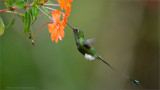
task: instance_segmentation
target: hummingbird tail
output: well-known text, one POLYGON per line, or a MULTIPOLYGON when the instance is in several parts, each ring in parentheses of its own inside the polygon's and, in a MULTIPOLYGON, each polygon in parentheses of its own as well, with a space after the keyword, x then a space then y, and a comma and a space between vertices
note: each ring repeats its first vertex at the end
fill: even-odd
POLYGON ((119 73, 125 77, 125 78, 130 80, 134 85, 139 85, 139 81, 135 80, 136 79, 131 78, 127 75, 116 69, 107 62, 101 58, 99 57, 96 58, 100 60, 107 65, 113 70, 119 73))

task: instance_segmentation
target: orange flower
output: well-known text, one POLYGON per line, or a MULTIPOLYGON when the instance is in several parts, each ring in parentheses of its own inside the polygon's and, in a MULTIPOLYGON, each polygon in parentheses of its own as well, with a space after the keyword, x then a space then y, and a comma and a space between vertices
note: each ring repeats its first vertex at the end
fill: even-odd
POLYGON ((67 19, 69 16, 71 9, 70 7, 67 7, 66 10, 64 17, 64 21, 67 22, 67 19))
POLYGON ((53 41, 54 39, 57 44, 59 38, 59 40, 63 40, 62 39, 64 36, 64 27, 67 25, 63 23, 65 23, 63 19, 60 23, 61 12, 58 10, 57 11, 53 11, 52 14, 52 15, 54 22, 53 24, 48 24, 49 32, 53 34, 51 34, 51 38, 53 41))
POLYGON ((74 1, 72 0, 56 0, 60 3, 60 7, 63 11, 64 8, 66 11, 67 7, 71 8, 71 4, 70 3, 74 1))
MULTIPOLYGON (((71 9, 71 5, 70 3, 74 1, 72 0, 56 0, 60 3, 60 7, 63 11, 64 8, 66 12, 65 13, 64 15, 63 12, 58 11, 60 10, 54 11, 52 11, 52 13, 53 21, 50 21, 44 24, 38 31, 35 35, 33 39, 34 40, 36 36, 43 27, 48 24, 48 28, 50 33, 51 33, 51 38, 53 42, 54 39, 57 44, 59 38, 59 41, 60 39, 61 41, 64 36, 64 28, 67 24, 66 25, 67 19, 69 16, 71 9), (63 20, 61 21, 60 22, 61 14, 63 14, 63 20), (51 24, 48 23, 53 23, 51 24)), ((44 2, 46 2, 49 0, 44 0, 44 2)))
POLYGON ((60 3, 60 7, 63 11, 64 8, 66 11, 63 19, 65 23, 66 21, 67 23, 67 17, 68 19, 71 9, 71 4, 70 3, 74 1, 72 0, 56 0, 60 3))
POLYGON ((53 42, 54 39, 57 44, 59 38, 59 41, 60 39, 61 41, 64 36, 64 28, 67 24, 66 25, 67 19, 69 16, 71 10, 71 6, 70 2, 73 2, 73 0, 57 0, 60 4, 60 6, 62 10, 65 9, 66 11, 64 17, 63 15, 63 19, 64 20, 60 21, 61 16, 61 12, 59 10, 55 11, 52 12, 52 15, 54 22, 53 24, 48 24, 49 31, 51 34, 51 38, 53 42))

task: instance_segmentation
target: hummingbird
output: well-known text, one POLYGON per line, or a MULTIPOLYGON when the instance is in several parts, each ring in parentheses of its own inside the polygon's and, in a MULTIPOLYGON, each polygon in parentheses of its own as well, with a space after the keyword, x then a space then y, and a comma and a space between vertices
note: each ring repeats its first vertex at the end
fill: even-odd
POLYGON ((74 28, 69 24, 66 22, 68 26, 70 26, 72 29, 74 34, 75 40, 77 47, 78 51, 85 56, 85 58, 89 60, 93 60, 96 59, 101 61, 111 68, 113 70, 119 73, 125 77, 125 78, 129 80, 135 85, 139 85, 139 81, 135 80, 136 79, 131 78, 127 75, 123 73, 117 69, 112 66, 107 62, 103 59, 101 57, 95 50, 92 45, 94 40, 92 39, 87 40, 84 38, 84 34, 82 30, 80 29, 74 28))

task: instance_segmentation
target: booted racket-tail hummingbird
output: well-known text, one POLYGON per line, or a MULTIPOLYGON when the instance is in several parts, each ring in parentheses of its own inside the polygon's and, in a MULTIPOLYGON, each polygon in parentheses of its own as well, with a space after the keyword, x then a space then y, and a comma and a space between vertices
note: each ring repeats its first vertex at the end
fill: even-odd
POLYGON ((92 39, 88 40, 87 41, 84 37, 84 34, 82 30, 75 28, 74 28, 69 24, 67 22, 67 26, 68 25, 72 28, 74 35, 77 47, 80 53, 84 55, 86 59, 91 60, 92 60, 96 59, 101 61, 111 68, 113 70, 119 73, 127 79, 131 81, 134 85, 139 85, 139 81, 135 80, 136 79, 131 78, 127 75, 123 73, 117 69, 110 65, 110 64, 100 57, 100 56, 95 50, 91 44, 93 41, 92 39))

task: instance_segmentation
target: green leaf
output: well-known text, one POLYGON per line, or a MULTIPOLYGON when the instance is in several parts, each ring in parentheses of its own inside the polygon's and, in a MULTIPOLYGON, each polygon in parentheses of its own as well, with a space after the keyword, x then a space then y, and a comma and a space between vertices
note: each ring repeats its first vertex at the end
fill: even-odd
POLYGON ((5 30, 5 26, 1 17, 0 18, 0 36, 2 36, 3 35, 5 30))
POLYGON ((13 25, 15 21, 15 17, 14 16, 10 23, 6 28, 8 28, 13 25))
POLYGON ((32 9, 28 8, 28 10, 30 14, 32 20, 33 20, 33 16, 32 9))
POLYGON ((43 5, 44 4, 44 0, 36 0, 35 2, 34 0, 34 5, 43 5))
POLYGON ((24 23, 24 34, 26 34, 26 31, 27 33, 30 27, 31 21, 30 13, 27 9, 25 12, 24 23))
POLYGON ((42 6, 43 9, 46 14, 49 15, 49 13, 48 9, 44 6, 42 6))
POLYGON ((25 8, 26 6, 24 2, 22 1, 18 1, 14 3, 14 6, 20 8, 25 8))
POLYGON ((6 6, 9 10, 12 10, 12 1, 10 0, 4 0, 4 2, 6 6))
POLYGON ((12 0, 13 3, 15 3, 15 0, 12 0))
POLYGON ((25 3, 28 3, 28 0, 24 0, 25 3))
POLYGON ((35 21, 37 16, 39 12, 39 10, 36 5, 32 5, 32 9, 33 17, 33 24, 34 22, 35 21))

